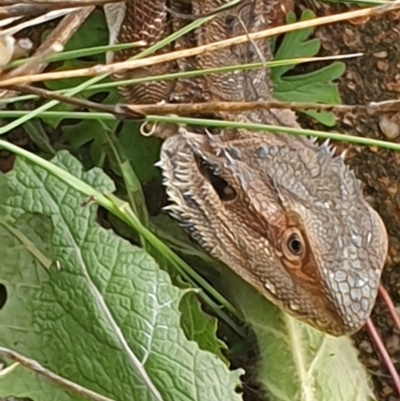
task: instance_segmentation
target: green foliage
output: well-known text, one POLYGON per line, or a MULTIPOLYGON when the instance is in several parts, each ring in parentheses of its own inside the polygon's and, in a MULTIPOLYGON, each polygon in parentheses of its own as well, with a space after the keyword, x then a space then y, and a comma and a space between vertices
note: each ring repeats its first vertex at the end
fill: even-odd
POLYGON ((259 346, 260 359, 258 373, 258 381, 268 395, 268 399, 272 401, 361 401, 374 400, 375 398, 369 386, 367 374, 365 368, 358 359, 358 354, 348 337, 341 337, 337 338, 326 335, 304 324, 284 313, 258 294, 247 284, 232 275, 225 276, 228 287, 236 289, 232 293, 247 322, 254 328, 259 346))
MULTIPOLYGON (((181 327, 179 305, 186 291, 173 286, 169 275, 163 271, 149 254, 99 226, 95 221, 96 205, 86 205, 84 196, 44 170, 20 159, 12 172, 2 177, 1 211, 8 224, 0 226, 0 253, 2 260, 1 282, 7 287, 8 298, 5 306, 0 312, 0 344, 36 360, 54 372, 85 387, 116 400, 146 399, 151 400, 239 400, 240 396, 233 391, 239 383, 239 371, 229 372, 225 364, 211 352, 201 350, 195 342, 187 339, 181 327), (25 243, 7 225, 21 232, 31 244, 57 262, 60 268, 44 268, 25 243)), ((1 379, 0 396, 27 396, 35 400, 78 399, 77 395, 61 394, 59 388, 25 372, 18 368, 1 379)), ((64 151, 51 161, 103 193, 110 193, 114 188, 112 181, 97 168, 84 173, 78 161, 64 151)), ((193 323, 191 329, 193 336, 201 340, 204 335, 193 323)), ((192 310, 191 318, 196 321, 198 312, 192 310)), ((203 330, 210 331, 215 328, 204 326, 203 330)))
POLYGON ((127 157, 137 174, 138 179, 143 183, 155 178, 160 178, 161 175, 159 169, 154 168, 154 164, 159 160, 161 142, 159 139, 152 137, 144 137, 140 134, 138 124, 131 122, 126 122, 121 130, 119 137, 119 142, 127 157))
MULTIPOLYGON (((344 73, 345 67, 343 63, 339 62, 335 62, 325 67, 307 74, 295 75, 284 75, 288 72, 292 70, 294 66, 287 66, 275 67, 271 69, 271 78, 274 84, 274 97, 281 101, 296 102, 311 102, 333 104, 341 103, 337 85, 332 82, 344 73)), ((279 47, 275 52, 274 60, 281 60, 295 58, 303 58, 315 56, 320 51, 320 40, 316 39, 311 39, 307 40, 314 30, 310 28, 286 34, 283 38, 279 47)), ((321 112, 311 111, 304 112, 311 116, 321 123, 327 126, 331 126, 335 125, 335 119, 333 113, 324 111, 321 112)), ((315 14, 309 10, 305 10, 302 15, 301 20, 306 20, 315 18, 315 14)), ((294 13, 289 13, 287 17, 287 23, 297 22, 294 13)))
MULTIPOLYGON (((108 39, 106 20, 101 12, 94 12, 88 19, 71 38, 66 45, 65 51, 72 51, 84 48, 89 48, 108 45, 108 39)), ((76 69, 89 67, 98 63, 105 64, 105 55, 102 53, 97 55, 88 57, 83 57, 76 59, 68 59, 62 62, 53 69, 55 71, 67 71, 76 69)), ((76 141, 81 141, 82 145, 95 138, 101 131, 98 121, 86 121, 84 126, 78 127, 78 133, 74 137, 65 135, 65 139, 74 141, 71 145, 73 149, 77 149, 76 145, 76 141), (87 140, 87 142, 80 138, 82 133, 87 140)), ((62 90, 77 86, 87 81, 87 78, 70 78, 65 80, 52 80, 44 82, 47 89, 54 91, 62 90)), ((116 89, 106 90, 108 95, 102 103, 107 104, 116 104, 118 97, 116 89)), ((63 119, 62 117, 56 118, 42 118, 43 121, 56 129, 63 119)), ((79 98, 86 99, 101 92, 96 90, 89 90, 75 96, 79 98)), ((60 111, 72 111, 74 106, 63 104, 59 104, 52 109, 60 111)), ((99 143, 95 140, 93 144, 94 149, 92 150, 96 166, 99 161, 98 149, 99 143)), ((67 135, 69 126, 66 126, 66 133, 63 126, 61 129, 67 135)))
MULTIPOLYGON (((105 19, 102 12, 99 10, 92 13, 86 22, 80 28, 71 38, 66 45, 65 51, 67 51, 85 48, 90 48, 99 46, 103 46, 108 44, 108 33, 105 19)), ((98 61, 104 63, 105 59, 104 54, 98 56, 98 61)))

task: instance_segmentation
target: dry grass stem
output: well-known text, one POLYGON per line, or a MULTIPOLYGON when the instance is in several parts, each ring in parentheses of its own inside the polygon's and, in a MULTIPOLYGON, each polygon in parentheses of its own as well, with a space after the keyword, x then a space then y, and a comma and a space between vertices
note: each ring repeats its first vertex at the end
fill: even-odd
POLYGON ((107 65, 101 65, 69 71, 34 74, 22 77, 9 78, 6 76, 0 77, 0 86, 5 86, 23 84, 48 80, 95 76, 115 73, 136 68, 163 63, 170 61, 198 55, 207 52, 215 51, 235 45, 251 41, 274 36, 289 32, 355 18, 380 15, 395 10, 400 9, 400 0, 393 1, 393 3, 381 6, 353 11, 299 22, 283 26, 243 35, 209 44, 188 49, 155 56, 149 57, 143 59, 120 62, 107 65))

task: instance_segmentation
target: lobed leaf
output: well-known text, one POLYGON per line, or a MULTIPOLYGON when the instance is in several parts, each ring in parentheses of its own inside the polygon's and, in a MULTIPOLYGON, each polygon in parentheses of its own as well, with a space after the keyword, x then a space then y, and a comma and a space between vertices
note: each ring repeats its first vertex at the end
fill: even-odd
MULTIPOLYGON (((332 82, 341 76, 345 69, 344 63, 339 62, 335 62, 325 67, 307 74, 293 75, 284 75, 293 69, 294 65, 275 67, 271 69, 271 79, 274 84, 274 96, 277 100, 284 101, 311 102, 334 104, 342 103, 337 85, 332 82)), ((313 32, 313 28, 309 28, 285 34, 278 48, 275 52, 274 60, 283 60, 293 58, 313 57, 320 51, 320 39, 308 39, 313 32)), ((319 122, 327 126, 331 126, 335 125, 335 118, 333 113, 325 111, 307 111, 303 112, 314 118, 319 122)), ((305 10, 301 16, 301 20, 306 20, 315 18, 315 14, 310 10, 305 10)), ((297 22, 294 13, 287 14, 287 23, 297 22)))

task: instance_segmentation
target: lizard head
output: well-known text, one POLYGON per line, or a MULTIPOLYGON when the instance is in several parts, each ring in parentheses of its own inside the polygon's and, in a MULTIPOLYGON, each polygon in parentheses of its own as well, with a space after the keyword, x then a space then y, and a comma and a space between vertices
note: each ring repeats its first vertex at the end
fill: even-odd
POLYGON ((355 332, 362 327, 368 318, 374 305, 388 246, 387 234, 382 220, 364 199, 359 182, 345 164, 342 157, 334 157, 328 145, 319 146, 305 139, 267 134, 245 133, 241 139, 225 140, 218 135, 206 136, 181 131, 179 135, 169 138, 162 146, 161 163, 168 194, 171 200, 170 211, 206 251, 224 263, 272 302, 288 313, 322 331, 336 336, 355 332))

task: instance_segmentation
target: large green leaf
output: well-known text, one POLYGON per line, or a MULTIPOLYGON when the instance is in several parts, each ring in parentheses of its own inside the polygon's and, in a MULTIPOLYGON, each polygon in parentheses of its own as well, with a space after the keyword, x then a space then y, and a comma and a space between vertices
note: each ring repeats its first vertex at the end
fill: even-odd
MULTIPOLYGON (((216 355, 200 349, 197 343, 187 340, 180 325, 179 303, 186 291, 172 285, 169 277, 147 253, 99 226, 95 220, 96 206, 87 202, 82 195, 42 169, 19 158, 14 170, 0 179, 2 190, 0 197, 3 220, 7 218, 7 224, 0 225, 0 256, 1 260, 0 281, 7 289, 8 299, 0 314, 0 346, 9 348, 37 361, 52 371, 85 387, 116 400, 241 400, 235 389, 239 384, 240 371, 230 372, 226 366, 216 355), (58 263, 60 270, 43 268, 31 247, 58 263), (43 229, 38 230, 37 218, 44 218, 43 229)), ((42 401, 58 399, 72 400, 79 397, 65 393, 53 385, 19 367, 0 380, 0 396, 25 396, 42 401)), ((110 179, 99 169, 83 172, 80 163, 66 152, 60 152, 53 162, 103 193, 111 192, 114 188, 110 179)))
POLYGON ((270 401, 364 401, 375 399, 369 385, 369 380, 366 369, 360 362, 357 357, 358 352, 352 344, 350 338, 343 336, 338 338, 326 335, 291 317, 273 305, 255 291, 248 285, 235 276, 224 275, 228 288, 234 288, 233 296, 238 306, 253 329, 257 338, 260 357, 257 378, 262 388, 266 390, 270 401))

